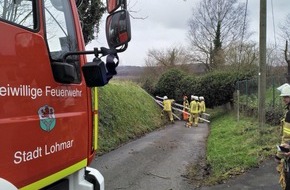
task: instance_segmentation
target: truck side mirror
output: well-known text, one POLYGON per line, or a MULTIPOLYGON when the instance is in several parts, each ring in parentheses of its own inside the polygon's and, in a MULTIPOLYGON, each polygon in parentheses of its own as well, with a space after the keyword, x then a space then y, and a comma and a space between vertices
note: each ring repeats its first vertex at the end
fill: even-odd
POLYGON ((121 6, 121 0, 106 0, 107 8, 108 13, 110 14, 116 10, 121 6))
POLYGON ((130 16, 127 10, 122 10, 115 12, 108 16, 106 20, 106 34, 108 46, 111 48, 115 48, 126 44, 131 40, 131 31, 130 20, 130 16))
POLYGON ((86 84, 89 87, 100 87, 105 85, 108 83, 106 73, 106 68, 104 62, 100 60, 102 59, 97 58, 92 62, 86 63, 83 67, 82 65, 82 69, 84 76, 86 84))
POLYGON ((73 82, 77 79, 77 72, 75 67, 71 64, 63 62, 52 62, 52 69, 54 77, 56 81, 62 83, 69 84, 73 82))

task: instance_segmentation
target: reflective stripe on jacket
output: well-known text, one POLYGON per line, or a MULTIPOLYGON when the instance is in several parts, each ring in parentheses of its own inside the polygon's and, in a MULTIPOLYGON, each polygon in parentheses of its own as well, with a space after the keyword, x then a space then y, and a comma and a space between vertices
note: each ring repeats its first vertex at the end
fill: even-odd
MULTIPOLYGON (((282 123, 282 131, 281 129, 282 135, 281 144, 286 144, 284 143, 288 144, 290 141, 290 112, 287 108, 287 111, 281 123, 282 123)), ((276 156, 280 158, 284 158, 284 154, 283 153, 278 151, 276 155, 276 156)))
POLYGON ((282 130, 283 134, 282 135, 282 143, 289 143, 290 139, 290 123, 283 121, 282 130))
POLYGON ((183 106, 188 108, 189 107, 189 103, 188 100, 184 100, 186 101, 183 101, 183 106))

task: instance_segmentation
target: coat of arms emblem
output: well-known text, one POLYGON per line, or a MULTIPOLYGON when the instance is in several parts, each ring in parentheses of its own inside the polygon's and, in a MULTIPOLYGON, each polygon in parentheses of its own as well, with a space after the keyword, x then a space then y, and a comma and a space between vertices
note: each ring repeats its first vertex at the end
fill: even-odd
POLYGON ((40 119, 40 126, 43 130, 48 132, 52 130, 55 126, 56 122, 54 111, 54 108, 47 105, 43 105, 45 106, 39 108, 38 113, 38 115, 40 119))

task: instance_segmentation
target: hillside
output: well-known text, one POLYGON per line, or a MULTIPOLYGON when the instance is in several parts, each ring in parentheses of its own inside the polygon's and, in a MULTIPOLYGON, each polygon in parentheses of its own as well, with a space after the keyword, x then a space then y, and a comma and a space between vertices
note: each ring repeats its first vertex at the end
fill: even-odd
POLYGON ((106 152, 115 148, 128 141, 139 137, 164 125, 164 121, 160 118, 161 109, 153 100, 149 94, 144 91, 141 87, 132 82, 120 82, 112 81, 107 85, 98 89, 99 95, 99 153, 106 152))
MULTIPOLYGON (((117 68, 117 75, 113 77, 115 78, 113 79, 121 79, 134 80, 139 79, 140 75, 141 77, 143 73, 146 68, 146 66, 125 66, 119 65, 117 68)), ((198 75, 199 74, 201 74, 205 72, 205 68, 204 65, 200 64, 190 64, 185 66, 189 67, 188 68, 188 72, 191 72, 198 75)))

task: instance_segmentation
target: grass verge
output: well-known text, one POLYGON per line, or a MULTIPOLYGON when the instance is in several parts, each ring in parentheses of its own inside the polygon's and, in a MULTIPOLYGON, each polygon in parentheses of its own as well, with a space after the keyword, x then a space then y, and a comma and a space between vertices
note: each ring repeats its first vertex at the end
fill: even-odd
POLYGON ((257 118, 241 117, 238 123, 235 116, 235 114, 228 112, 224 112, 220 110, 216 111, 210 114, 213 116, 211 120, 210 129, 210 133, 207 144, 207 154, 206 159, 203 159, 199 164, 199 166, 193 164, 189 169, 189 177, 199 185, 213 185, 218 183, 222 183, 226 180, 235 176, 243 173, 252 167, 256 167, 263 161, 276 153, 276 144, 279 144, 280 140, 280 136, 279 127, 277 127, 266 125, 260 130, 258 126, 257 118))
POLYGON ((148 93, 147 93, 135 83, 126 81, 111 81, 108 85, 98 89, 99 95, 99 148, 98 153, 101 154, 114 149, 124 143, 141 136, 160 127, 164 124, 160 117, 161 110, 157 104, 153 100, 148 93))

